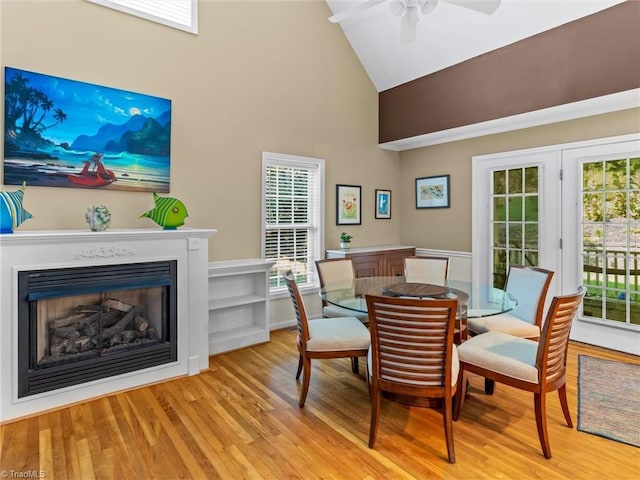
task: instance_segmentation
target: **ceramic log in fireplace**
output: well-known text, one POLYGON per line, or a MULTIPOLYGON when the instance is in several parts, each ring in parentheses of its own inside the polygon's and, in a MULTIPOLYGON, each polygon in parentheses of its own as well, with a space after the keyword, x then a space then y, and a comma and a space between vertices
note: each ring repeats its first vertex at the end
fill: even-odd
POLYGON ((0 236, 0 422, 18 418, 120 391, 185 375, 194 375, 208 367, 208 238, 217 231, 185 227, 177 230, 147 229, 110 230, 99 232, 74 230, 60 231, 20 231, 0 236))

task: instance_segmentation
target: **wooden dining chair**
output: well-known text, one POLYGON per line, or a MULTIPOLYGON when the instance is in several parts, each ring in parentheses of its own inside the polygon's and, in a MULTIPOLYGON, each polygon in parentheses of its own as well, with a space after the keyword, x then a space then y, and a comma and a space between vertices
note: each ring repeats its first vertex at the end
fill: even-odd
POLYGON ((448 276, 449 262, 449 257, 427 256, 413 256, 404 258, 404 274, 406 283, 424 283, 440 285, 444 285, 448 276))
MULTIPOLYGON (((324 259, 315 261, 319 281, 321 289, 334 288, 339 292, 347 294, 350 300, 357 301, 361 299, 354 299, 355 293, 354 287, 355 273, 352 258, 335 258, 333 259, 324 259)), ((323 297, 323 317, 357 317, 364 325, 368 325, 368 314, 331 304, 323 297)), ((351 358, 351 364, 353 373, 359 374, 359 366, 357 358, 351 358)))
POLYGON ((371 346, 367 369, 371 402, 371 414, 369 447, 373 448, 376 440, 381 406, 381 391, 413 399, 441 399, 445 436, 449 463, 455 463, 452 421, 452 399, 456 391, 455 387, 458 379, 458 357, 453 341, 457 307, 457 300, 438 300, 366 295, 366 299, 370 318, 371 346))
MULTIPOLYGON (((471 336, 487 332, 500 332, 519 337, 533 340, 537 340, 540 336, 541 327, 547 294, 554 272, 543 268, 517 265, 511 265, 509 270, 505 286, 505 291, 514 297, 518 303, 516 308, 506 313, 468 319, 467 324, 468 332, 471 336)), ((485 382, 485 391, 488 395, 494 392, 494 382, 488 378, 485 382)))
POLYGON ((304 303, 292 271, 288 270, 283 276, 290 294, 297 320, 297 338, 296 342, 299 358, 296 381, 303 372, 303 381, 299 399, 299 408, 304 406, 310 384, 311 364, 311 359, 351 358, 366 357, 370 344, 370 335, 367 327, 355 317, 343 317, 308 319, 304 303))
POLYGON ((504 384, 534 393, 534 409, 538 434, 544 457, 550 459, 551 455, 546 419, 546 394, 557 389, 563 413, 568 427, 573 427, 568 405, 566 391, 566 360, 570 329, 573 321, 578 312, 586 289, 582 288, 575 294, 554 297, 547 315, 539 341, 535 341, 500 332, 488 332, 472 337, 457 348, 460 362, 460 372, 457 384, 457 400, 453 419, 458 420, 464 397, 462 385, 466 385, 465 372, 471 372, 504 384))

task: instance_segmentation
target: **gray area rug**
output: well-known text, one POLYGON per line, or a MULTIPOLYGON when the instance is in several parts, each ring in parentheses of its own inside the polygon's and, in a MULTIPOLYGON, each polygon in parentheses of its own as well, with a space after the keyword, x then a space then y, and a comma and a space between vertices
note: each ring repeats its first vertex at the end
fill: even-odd
POLYGON ((578 430, 639 447, 640 447, 640 365, 626 363, 602 359, 585 355, 578 355, 578 430))

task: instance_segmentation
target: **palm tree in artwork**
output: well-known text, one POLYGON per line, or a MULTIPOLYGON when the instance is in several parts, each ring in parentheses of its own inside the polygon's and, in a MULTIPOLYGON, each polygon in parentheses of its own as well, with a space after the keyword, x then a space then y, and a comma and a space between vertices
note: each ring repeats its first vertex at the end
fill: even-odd
POLYGON ((54 107, 54 102, 46 93, 29 85, 29 80, 19 73, 5 84, 5 133, 11 133, 12 137, 21 136, 32 138, 39 136, 42 132, 63 122, 67 119, 67 114, 60 108, 53 109, 53 118, 55 122, 49 125, 44 124, 47 117, 54 107))
POLYGON ((54 123, 46 128, 50 128, 54 126, 64 122, 67 118, 67 114, 59 108, 56 108, 54 111, 53 118, 57 121, 54 123))

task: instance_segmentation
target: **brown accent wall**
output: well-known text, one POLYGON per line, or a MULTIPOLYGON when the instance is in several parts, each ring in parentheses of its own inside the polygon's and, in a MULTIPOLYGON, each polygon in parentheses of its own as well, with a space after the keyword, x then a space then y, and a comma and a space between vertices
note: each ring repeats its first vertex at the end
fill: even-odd
POLYGON ((387 142, 523 113, 633 89, 640 87, 640 1, 629 1, 469 60, 432 74, 379 93, 379 143, 387 142))

